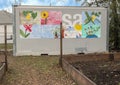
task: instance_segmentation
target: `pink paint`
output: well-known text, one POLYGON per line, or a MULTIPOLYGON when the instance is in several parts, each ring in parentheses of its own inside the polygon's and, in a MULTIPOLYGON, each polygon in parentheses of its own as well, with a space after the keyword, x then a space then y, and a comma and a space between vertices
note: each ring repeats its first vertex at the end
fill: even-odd
POLYGON ((41 19, 41 25, 45 25, 45 19, 41 19))
POLYGON ((62 12, 52 11, 51 11, 47 14, 49 14, 48 19, 47 17, 46 22, 45 24, 45 19, 41 19, 41 24, 44 25, 44 24, 51 25, 59 25, 62 21, 62 12))
POLYGON ((32 24, 26 24, 22 25, 25 27, 25 30, 31 32, 32 31, 31 26, 32 28, 32 24))

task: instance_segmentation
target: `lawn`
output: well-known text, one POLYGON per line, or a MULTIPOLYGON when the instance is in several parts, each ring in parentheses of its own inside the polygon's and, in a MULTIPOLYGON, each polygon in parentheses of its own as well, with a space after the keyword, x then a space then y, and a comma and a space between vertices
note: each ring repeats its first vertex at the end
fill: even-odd
POLYGON ((58 56, 41 56, 37 57, 33 56, 15 57, 8 56, 8 67, 9 65, 8 71, 3 79, 1 84, 0 85, 76 85, 75 83, 68 74, 64 72, 58 64, 59 58, 58 56))
MULTIPOLYGON (((9 43, 7 45, 7 49, 12 49, 13 48, 13 44, 9 43)), ((0 50, 3 49, 4 49, 5 45, 6 44, 0 44, 0 50)))

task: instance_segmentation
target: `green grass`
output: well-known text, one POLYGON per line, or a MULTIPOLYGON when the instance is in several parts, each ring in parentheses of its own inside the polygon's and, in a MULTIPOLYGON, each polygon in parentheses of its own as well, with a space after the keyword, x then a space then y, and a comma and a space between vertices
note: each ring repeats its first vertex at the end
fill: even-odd
MULTIPOLYGON (((9 43, 8 45, 7 43, 7 49, 13 49, 13 44, 9 43)), ((0 44, 0 49, 4 49, 5 47, 5 45, 4 44, 0 44)))

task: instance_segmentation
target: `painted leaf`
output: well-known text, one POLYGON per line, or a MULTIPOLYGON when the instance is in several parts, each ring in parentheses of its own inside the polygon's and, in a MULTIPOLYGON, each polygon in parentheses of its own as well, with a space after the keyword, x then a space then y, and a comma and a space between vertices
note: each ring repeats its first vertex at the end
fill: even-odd
POLYGON ((94 15, 94 12, 90 13, 93 15, 94 15))
POLYGON ((28 13, 34 13, 31 11, 23 11, 23 15, 26 16, 27 16, 28 13))
POLYGON ((22 37, 26 37, 25 36, 24 32, 20 29, 20 34, 22 37))
POLYGON ((95 24, 94 21, 91 20, 92 23, 95 24))
POLYGON ((37 11, 36 13, 32 13, 32 16, 34 20, 37 16, 37 11))
POLYGON ((25 38, 27 38, 30 34, 29 32, 26 36, 25 34, 25 38))
POLYGON ((96 16, 99 16, 97 15, 99 14, 95 13, 96 16))
POLYGON ((87 19, 90 20, 90 16, 89 16, 88 12, 85 12, 87 19))
POLYGON ((87 24, 91 21, 87 19, 85 19, 84 23, 85 21, 85 24, 87 24))
POLYGON ((33 13, 33 11, 28 11, 28 13, 33 13))
POLYGON ((100 16, 101 13, 102 12, 98 12, 100 16))
POLYGON ((98 26, 96 30, 98 31, 100 29, 100 25, 99 28, 98 26))
POLYGON ((23 15, 26 16, 27 16, 27 11, 23 11, 23 15))

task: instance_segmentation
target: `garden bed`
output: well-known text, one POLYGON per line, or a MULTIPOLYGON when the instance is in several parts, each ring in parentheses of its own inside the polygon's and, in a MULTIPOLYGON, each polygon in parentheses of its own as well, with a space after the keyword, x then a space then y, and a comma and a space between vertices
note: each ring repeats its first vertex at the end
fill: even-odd
MULTIPOLYGON (((70 72, 70 71, 67 73, 72 74, 73 79, 78 83, 78 85, 106 85, 120 85, 120 60, 119 56, 120 58, 120 53, 115 53, 114 60, 111 60, 110 56, 109 58, 109 54, 96 54, 80 55, 68 55, 63 58, 63 63, 64 65, 64 59, 69 64, 72 69, 75 69, 76 72, 74 72, 75 77, 74 75, 73 77, 73 71, 70 72)), ((70 67, 67 65, 68 66, 63 65, 63 67, 66 67, 68 69, 67 67, 70 67)))
POLYGON ((5 73, 5 63, 3 63, 4 61, 4 56, 3 52, 0 51, 0 82, 3 77, 5 73))
POLYGON ((0 63, 0 83, 1 81, 1 80, 3 77, 5 73, 5 63, 0 63))

